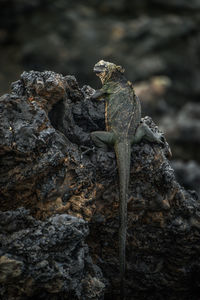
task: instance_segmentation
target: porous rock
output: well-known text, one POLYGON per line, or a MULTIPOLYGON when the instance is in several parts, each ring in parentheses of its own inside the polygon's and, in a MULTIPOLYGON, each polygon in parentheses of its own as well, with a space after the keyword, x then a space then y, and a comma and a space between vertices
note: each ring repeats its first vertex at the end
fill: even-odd
POLYGON ((31 299, 35 297, 39 299, 102 299, 104 284, 102 274, 99 268, 93 265, 88 253, 88 247, 83 240, 88 234, 88 224, 82 219, 73 217, 66 214, 59 215, 55 215, 42 222, 31 217, 28 211, 23 208, 19 208, 14 211, 0 212, 0 239, 1 243, 0 258, 0 294, 2 300, 17 299, 31 299))

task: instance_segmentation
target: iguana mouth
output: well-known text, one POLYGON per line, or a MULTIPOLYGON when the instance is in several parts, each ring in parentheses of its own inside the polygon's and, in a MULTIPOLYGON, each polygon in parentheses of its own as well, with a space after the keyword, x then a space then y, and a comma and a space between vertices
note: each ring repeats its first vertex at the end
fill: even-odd
POLYGON ((103 66, 95 66, 93 70, 94 72, 98 74, 104 72, 105 72, 105 67, 103 66))

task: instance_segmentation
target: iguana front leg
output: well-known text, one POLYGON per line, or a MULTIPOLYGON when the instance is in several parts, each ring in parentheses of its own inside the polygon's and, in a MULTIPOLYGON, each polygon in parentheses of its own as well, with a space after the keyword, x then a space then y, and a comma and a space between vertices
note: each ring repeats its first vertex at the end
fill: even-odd
POLYGON ((91 97, 91 99, 97 99, 101 98, 105 95, 105 91, 104 91, 101 89, 97 90, 95 92, 91 97))

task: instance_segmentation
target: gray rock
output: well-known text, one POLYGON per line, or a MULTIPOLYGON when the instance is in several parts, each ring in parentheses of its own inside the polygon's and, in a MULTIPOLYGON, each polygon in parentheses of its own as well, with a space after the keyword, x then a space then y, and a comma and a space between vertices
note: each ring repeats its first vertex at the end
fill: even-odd
POLYGON ((96 266, 94 266, 88 253, 88 248, 84 241, 88 233, 88 227, 86 222, 66 214, 56 215, 42 222, 31 217, 28 211, 22 208, 20 208, 14 211, 0 212, 0 241, 1 245, 0 256, 0 294, 2 300, 19 299, 29 299, 33 297, 40 299, 103 299, 103 293, 105 286, 100 269, 96 266))

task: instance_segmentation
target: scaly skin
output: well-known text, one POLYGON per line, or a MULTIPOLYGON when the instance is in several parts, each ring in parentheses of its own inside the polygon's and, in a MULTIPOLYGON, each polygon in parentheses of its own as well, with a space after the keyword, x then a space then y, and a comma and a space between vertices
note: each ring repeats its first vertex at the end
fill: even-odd
POLYGON ((97 146, 106 149, 105 144, 113 145, 115 150, 118 168, 119 178, 120 204, 119 213, 120 217, 119 228, 119 249, 120 271, 120 279, 121 283, 120 298, 124 300, 125 294, 125 254, 126 242, 127 220, 127 197, 130 171, 131 153, 131 145, 140 141, 144 137, 148 140, 161 143, 160 138, 153 133, 146 125, 141 123, 141 109, 140 102, 135 93, 132 84, 126 80, 123 74, 124 70, 120 66, 101 60, 95 65, 94 70, 100 78, 102 82, 102 88, 95 93, 92 98, 104 98, 106 102, 105 111, 106 129, 107 131, 92 132, 91 135, 93 140, 97 146))

